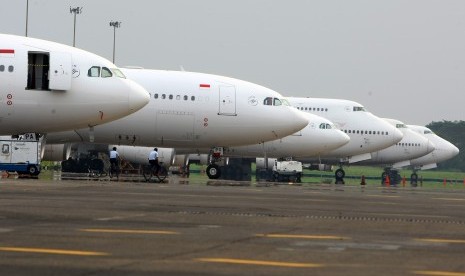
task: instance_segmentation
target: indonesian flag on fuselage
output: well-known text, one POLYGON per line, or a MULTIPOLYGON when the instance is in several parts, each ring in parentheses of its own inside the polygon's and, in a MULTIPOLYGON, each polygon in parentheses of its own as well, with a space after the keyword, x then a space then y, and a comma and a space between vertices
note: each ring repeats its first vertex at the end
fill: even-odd
POLYGON ((210 88, 210 84, 209 84, 201 83, 203 84, 199 84, 199 88, 205 88, 209 89, 210 88))
POLYGON ((13 49, 0 49, 0 57, 14 57, 15 55, 15 50, 13 49))

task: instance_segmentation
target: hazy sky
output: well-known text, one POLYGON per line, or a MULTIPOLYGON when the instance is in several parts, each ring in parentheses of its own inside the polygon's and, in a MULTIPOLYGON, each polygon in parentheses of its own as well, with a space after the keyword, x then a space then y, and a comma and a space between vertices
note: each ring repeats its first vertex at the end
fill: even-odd
MULTIPOLYGON (((116 29, 116 64, 120 66, 135 65, 153 69, 179 70, 181 65, 186 70, 224 75, 257 83, 275 90, 287 96, 342 98, 360 102, 370 111, 379 116, 399 119, 409 124, 427 124, 432 121, 451 120, 465 120, 465 0, 435 0, 339 0, 290 0, 286 1, 254 0, 167 0, 163 1, 145 0, 29 0, 29 36, 71 45, 73 37, 73 16, 69 11, 70 6, 83 6, 82 14, 77 16, 76 35, 76 46, 112 60, 113 28, 108 25, 111 20, 123 21, 120 29, 116 29)), ((25 35, 26 0, 0 0, 0 33, 25 35)))

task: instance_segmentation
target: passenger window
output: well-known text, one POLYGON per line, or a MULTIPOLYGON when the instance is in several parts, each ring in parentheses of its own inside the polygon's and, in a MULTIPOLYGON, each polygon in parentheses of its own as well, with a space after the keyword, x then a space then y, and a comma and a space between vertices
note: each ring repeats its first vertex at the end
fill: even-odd
POLYGON ((0 72, 3 72, 5 68, 4 65, 0 65, 0 72))
POLYGON ((8 65, 8 70, 9 72, 13 72, 14 70, 14 68, 11 64, 9 67, 8 65))
POLYGON ((166 98, 166 95, 164 94, 162 94, 161 98, 164 99, 166 98))
POLYGON ((100 67, 96 66, 91 67, 88 71, 88 76, 91 77, 99 77, 100 75, 100 67))
POLYGON ((176 100, 180 100, 181 99, 180 95, 176 95, 176 100))
POLYGON ((154 95, 154 99, 158 99, 159 96, 158 93, 155 93, 154 95))
POLYGON ((171 100, 173 99, 173 95, 171 93, 169 96, 170 101, 171 100))
POLYGON ((111 72, 108 68, 104 67, 102 67, 101 77, 104 78, 112 77, 112 73, 111 72))
POLYGON ((194 101, 195 100, 195 96, 191 96, 191 101, 194 101))
POLYGON ((188 96, 186 95, 184 95, 184 100, 187 101, 188 100, 188 96))

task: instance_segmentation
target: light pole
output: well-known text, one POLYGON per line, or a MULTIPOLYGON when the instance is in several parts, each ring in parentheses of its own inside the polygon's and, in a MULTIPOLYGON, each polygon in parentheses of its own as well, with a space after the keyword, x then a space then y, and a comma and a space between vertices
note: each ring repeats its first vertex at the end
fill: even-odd
POLYGON ((26 20, 25 33, 26 38, 28 35, 28 12, 29 0, 27 0, 26 7, 26 20))
POLYGON ((118 21, 112 21, 108 24, 110 24, 110 26, 114 28, 114 32, 113 49, 113 63, 115 63, 115 49, 116 33, 116 28, 119 28, 120 27, 122 22, 118 21))
POLYGON ((82 8, 84 7, 76 7, 74 8, 70 7, 70 13, 73 13, 74 15, 74 25, 73 42, 73 47, 75 47, 75 41, 76 25, 76 15, 82 13, 82 8))

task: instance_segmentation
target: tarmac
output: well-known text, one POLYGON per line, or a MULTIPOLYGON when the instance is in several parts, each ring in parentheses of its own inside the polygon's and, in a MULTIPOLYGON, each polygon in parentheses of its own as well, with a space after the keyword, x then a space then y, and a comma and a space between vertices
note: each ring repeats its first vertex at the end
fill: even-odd
POLYGON ((441 275, 460 276, 465 274, 465 189, 431 189, 420 187, 351 186, 328 184, 275 185, 271 183, 220 181, 196 181, 172 176, 166 183, 156 183, 86 179, 82 180, 0 179, 0 275, 441 275))

